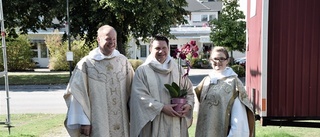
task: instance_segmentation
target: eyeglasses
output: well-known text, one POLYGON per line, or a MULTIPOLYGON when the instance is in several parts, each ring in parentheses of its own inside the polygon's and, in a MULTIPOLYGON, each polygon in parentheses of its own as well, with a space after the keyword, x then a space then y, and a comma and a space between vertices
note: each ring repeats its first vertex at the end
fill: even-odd
POLYGON ((219 62, 217 61, 222 62, 228 59, 223 57, 222 57, 219 57, 215 58, 211 58, 210 60, 215 62, 219 62))

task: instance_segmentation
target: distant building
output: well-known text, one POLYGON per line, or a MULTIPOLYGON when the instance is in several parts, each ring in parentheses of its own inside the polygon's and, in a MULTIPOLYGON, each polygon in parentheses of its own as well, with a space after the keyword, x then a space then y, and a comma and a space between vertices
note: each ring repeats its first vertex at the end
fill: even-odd
MULTIPOLYGON (((213 47, 213 43, 211 42, 209 37, 211 30, 208 21, 218 18, 218 14, 222 7, 222 1, 207 1, 189 0, 185 0, 188 2, 188 6, 184 8, 191 13, 185 17, 188 23, 186 24, 174 26, 170 28, 170 32, 178 39, 170 39, 170 50, 171 56, 175 49, 180 48, 184 44, 191 41, 195 41, 199 47, 199 51, 202 53, 206 53, 213 47)), ((133 46, 129 50, 130 58, 136 58, 136 57, 140 59, 145 60, 149 53, 149 43, 143 43, 138 47, 136 46, 134 41, 129 44, 133 46)))
MULTIPOLYGON (((187 24, 174 26, 170 28, 170 32, 178 39, 170 39, 170 51, 171 55, 175 49, 180 48, 184 44, 191 41, 195 41, 199 47, 199 51, 202 53, 207 53, 214 46, 209 37, 211 30, 208 21, 218 18, 218 14, 222 9, 222 2, 217 0, 204 0, 200 1, 196 0, 185 0, 188 2, 188 6, 184 8, 191 13, 184 18, 189 22, 187 24)), ((49 29, 46 31, 40 31, 37 33, 29 33, 29 37, 33 45, 33 51, 35 52, 33 60, 38 63, 38 67, 47 67, 49 63, 49 53, 44 41, 45 36, 53 34, 54 29, 49 29)), ((136 45, 134 40, 129 41, 129 46, 128 54, 128 58, 136 59, 137 58, 145 60, 149 53, 149 43, 143 43, 142 41, 139 47, 136 45)), ((236 58, 246 56, 242 53, 234 52, 234 57, 236 58)), ((59 34, 63 35, 65 32, 65 28, 59 28, 59 34)))

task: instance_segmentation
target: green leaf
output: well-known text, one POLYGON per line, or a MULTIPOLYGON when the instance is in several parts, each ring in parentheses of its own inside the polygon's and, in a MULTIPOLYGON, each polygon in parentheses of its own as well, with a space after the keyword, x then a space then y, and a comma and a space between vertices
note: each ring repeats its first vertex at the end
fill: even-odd
POLYGON ((174 82, 172 82, 172 86, 179 94, 180 92, 180 87, 178 86, 179 85, 174 82))
POLYGON ((187 95, 187 90, 181 90, 179 97, 183 97, 187 95))
POLYGON ((174 89, 176 88, 174 88, 169 84, 164 84, 164 85, 168 90, 170 94, 170 95, 172 98, 177 97, 178 97, 179 94, 177 90, 174 89))

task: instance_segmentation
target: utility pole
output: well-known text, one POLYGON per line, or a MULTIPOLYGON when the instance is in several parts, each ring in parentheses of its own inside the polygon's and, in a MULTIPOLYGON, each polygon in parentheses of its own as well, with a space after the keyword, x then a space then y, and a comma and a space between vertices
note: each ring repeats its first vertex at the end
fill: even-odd
POLYGON ((72 67, 73 55, 73 51, 72 53, 71 48, 70 33, 70 25, 69 10, 69 0, 65 0, 67 1, 66 6, 67 4, 67 22, 66 24, 67 26, 67 30, 66 34, 67 32, 68 44, 68 51, 66 57, 67 55, 67 61, 69 62, 69 66, 70 76, 71 78, 72 72, 72 67))
POLYGON ((2 45, 1 45, 3 53, 3 61, 4 71, 2 72, 0 72, 0 77, 3 77, 4 75, 5 81, 5 87, 6 95, 7 113, 7 118, 5 122, 1 122, 0 120, 0 124, 5 124, 8 129, 10 135, 11 122, 10 117, 10 111, 9 98, 10 100, 9 93, 9 88, 8 75, 7 60, 6 47, 6 43, 5 38, 6 34, 4 24, 3 7, 2 0, 0 0, 0 15, 1 27, 1 31, 2 45))

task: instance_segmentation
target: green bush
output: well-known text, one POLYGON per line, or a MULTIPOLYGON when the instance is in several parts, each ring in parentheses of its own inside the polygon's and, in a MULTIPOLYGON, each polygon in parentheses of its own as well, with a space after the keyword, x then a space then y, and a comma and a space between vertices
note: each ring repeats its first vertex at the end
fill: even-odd
MULTIPOLYGON (((32 59, 33 53, 31 49, 31 45, 26 35, 19 35, 19 37, 14 39, 7 39, 6 48, 7 61, 7 65, 8 71, 17 71, 30 70, 34 69, 36 65, 35 64, 32 59)), ((0 65, 3 66, 4 66, 3 61, 3 50, 0 50, 0 55, 1 53, 0 60, 0 65)), ((2 72, 4 68, 2 67, 0 69, 2 72)), ((2 42, 0 45, 2 46, 2 42)))
POLYGON ((68 67, 68 63, 66 60, 66 53, 68 49, 67 44, 67 43, 62 44, 62 37, 57 34, 52 34, 54 35, 49 35, 46 37, 45 38, 45 44, 46 44, 50 54, 49 55, 49 69, 52 70, 68 70, 69 66, 68 67))
MULTIPOLYGON (((50 70, 61 71, 65 71, 69 70, 69 63, 66 59, 66 54, 68 51, 68 42, 62 42, 62 38, 61 36, 57 34, 53 34, 53 35, 48 36, 45 38, 45 42, 50 52, 49 67, 50 70)), ((86 45, 84 40, 74 40, 71 44, 71 50, 73 53, 73 57, 72 66, 74 67, 78 61, 79 62, 84 56, 88 55, 91 50, 93 50, 88 47, 97 47, 93 45, 86 45)), ((143 63, 143 60, 129 59, 129 61, 133 67, 134 70, 143 63)), ((98 44, 95 42, 91 44, 98 44)))
POLYGON ((204 69, 209 68, 210 68, 210 63, 208 59, 202 58, 197 58, 199 59, 195 60, 195 64, 194 62, 193 68, 206 68, 204 69))
POLYGON ((135 71, 141 64, 143 64, 143 61, 138 59, 128 59, 132 66, 135 71))
POLYGON ((243 66, 239 65, 234 65, 230 67, 234 70, 234 72, 238 74, 238 77, 245 77, 245 70, 243 66))
POLYGON ((192 68, 201 68, 201 66, 202 60, 199 58, 195 60, 193 65, 192 68))
MULTIPOLYGON (((55 35, 48 36, 45 38, 45 42, 50 52, 49 67, 50 70, 61 71, 65 71, 70 69, 70 67, 69 63, 66 58, 66 54, 68 51, 68 42, 62 42, 62 37, 58 35, 54 34, 55 35)), ((80 61, 81 58, 89 54, 90 50, 89 46, 86 46, 84 40, 74 40, 71 44, 71 51, 73 52, 73 56, 72 67, 74 67, 78 61, 80 61)))

